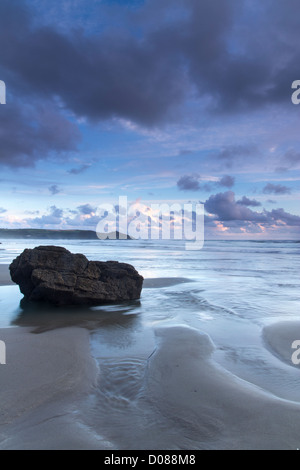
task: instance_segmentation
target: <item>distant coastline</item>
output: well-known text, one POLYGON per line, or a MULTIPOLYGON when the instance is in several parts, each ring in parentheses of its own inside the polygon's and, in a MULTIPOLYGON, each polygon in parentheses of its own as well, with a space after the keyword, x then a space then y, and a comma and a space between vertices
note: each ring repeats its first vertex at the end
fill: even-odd
MULTIPOLYGON (((89 230, 58 230, 36 229, 0 229, 0 240, 5 239, 52 239, 63 240, 95 240, 99 239, 96 232, 89 230)), ((111 232, 107 234, 107 238, 114 239, 124 239, 133 240, 129 235, 125 235, 118 232, 111 232)))

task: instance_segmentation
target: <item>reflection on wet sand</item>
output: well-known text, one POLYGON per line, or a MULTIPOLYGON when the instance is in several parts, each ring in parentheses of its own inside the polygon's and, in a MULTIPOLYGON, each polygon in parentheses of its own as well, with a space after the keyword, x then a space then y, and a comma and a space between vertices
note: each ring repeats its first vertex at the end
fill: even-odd
POLYGON ((126 302, 116 305, 97 307, 74 306, 59 308, 49 304, 32 302, 22 299, 20 303, 20 307, 18 315, 10 324, 23 327, 34 327, 32 332, 37 334, 52 330, 74 326, 85 328, 89 330, 94 330, 100 327, 107 327, 119 325, 125 328, 132 328, 137 316, 140 312, 141 306, 141 301, 136 301, 126 302))

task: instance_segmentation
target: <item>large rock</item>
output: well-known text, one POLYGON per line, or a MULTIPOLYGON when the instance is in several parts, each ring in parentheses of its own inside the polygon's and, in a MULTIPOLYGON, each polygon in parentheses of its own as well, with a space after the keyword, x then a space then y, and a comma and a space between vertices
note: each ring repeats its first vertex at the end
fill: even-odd
POLYGON ((143 282, 143 278, 131 265, 114 261, 103 262, 89 261, 83 254, 73 254, 64 248, 52 246, 43 246, 32 249, 25 249, 23 253, 14 260, 10 266, 11 279, 19 285, 21 291, 27 299, 35 301, 47 301, 59 305, 98 305, 104 303, 138 299, 141 293, 143 282))

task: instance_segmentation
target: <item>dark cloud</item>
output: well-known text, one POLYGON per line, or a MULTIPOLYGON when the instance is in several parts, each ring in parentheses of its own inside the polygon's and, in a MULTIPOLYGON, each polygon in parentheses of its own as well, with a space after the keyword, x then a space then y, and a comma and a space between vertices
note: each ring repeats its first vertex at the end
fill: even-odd
POLYGON ((64 155, 68 152, 76 149, 77 143, 79 139, 79 133, 76 127, 55 110, 51 104, 46 105, 46 103, 42 106, 38 105, 35 108, 28 105, 8 104, 0 107, 0 133, 1 137, 0 152, 0 164, 12 167, 28 167, 33 166, 36 161, 47 158, 54 153, 64 155))
POLYGON ((200 175, 196 174, 191 175, 185 175, 180 178, 177 183, 177 187, 182 191, 205 191, 209 192, 218 187, 223 187, 230 188, 234 186, 235 182, 235 178, 231 176, 227 175, 223 176, 219 181, 215 182, 206 182, 202 179, 200 175))
MULTIPOLYGON (((209 111, 227 114, 264 107, 267 103, 291 103, 291 83, 297 77, 300 51, 297 47, 300 25, 300 18, 293 11, 299 9, 295 0, 282 2, 237 0, 153 0, 138 3, 135 8, 128 8, 128 2, 119 2, 116 8, 109 8, 109 2, 99 2, 97 9, 74 2, 72 15, 76 16, 76 7, 80 4, 81 28, 72 28, 70 20, 65 27, 58 27, 60 8, 57 1, 47 19, 47 7, 37 6, 37 2, 18 0, 0 0, 0 43, 6 47, 0 47, 0 76, 8 85, 8 104, 0 110, 1 145, 0 150, 0 163, 13 167, 33 166, 37 160, 60 156, 64 158, 67 152, 76 150, 80 136, 76 117, 94 121, 116 118, 124 118, 149 128, 183 119, 186 100, 191 104, 209 102, 209 111), (90 29, 90 21, 82 21, 84 10, 98 12, 93 20, 94 29, 90 29)), ((231 168, 238 159, 252 157, 255 152, 254 145, 224 147, 215 157, 223 168, 231 168)), ((197 181, 185 178, 179 184, 180 189, 197 189, 197 181)), ((299 163, 296 152, 285 155, 285 163, 291 167, 299 163)), ((77 175, 89 168, 84 165, 69 169, 68 174, 77 175)), ((190 154, 190 149, 182 149, 180 155, 190 154)), ((211 190, 207 183, 203 190, 211 190)))
POLYGON ((280 208, 281 209, 274 209, 270 212, 268 214, 270 218, 271 218, 278 223, 282 221, 285 224, 289 226, 300 226, 300 217, 298 216, 287 213, 284 209, 280 208))
POLYGON ((275 184, 269 183, 264 187, 263 192, 265 194, 269 194, 282 195, 289 194, 291 193, 291 189, 287 187, 280 184, 275 184))
POLYGON ((215 159, 220 162, 221 166, 229 169, 233 167, 239 161, 247 159, 251 157, 252 158, 259 153, 259 149, 255 146, 251 144, 246 145, 239 145, 227 146, 223 148, 217 153, 214 156, 215 159))
POLYGON ((252 200, 245 196, 244 195, 242 199, 237 201, 237 204, 243 205, 249 207, 257 207, 261 206, 261 203, 258 201, 254 199, 252 200))
POLYGON ((235 182, 235 178, 231 176, 227 175, 226 175, 222 177, 218 184, 223 187, 230 188, 232 188, 234 186, 235 182))
POLYGON ((265 226, 278 226, 282 225, 293 226, 300 226, 300 217, 298 216, 287 213, 284 209, 274 209, 270 212, 265 210, 261 213, 252 210, 236 201, 234 192, 228 190, 228 192, 212 195, 205 203, 205 209, 209 214, 213 214, 219 221, 224 222, 229 226, 228 223, 239 222, 242 224, 249 222, 256 224, 262 224, 265 226))
POLYGON ((207 200, 205 204, 205 208, 208 213, 213 214, 217 216, 219 220, 224 221, 237 220, 246 221, 261 222, 265 222, 268 220, 264 214, 253 211, 244 205, 239 204, 235 200, 235 195, 233 191, 229 191, 224 193, 220 193, 213 195, 207 200))
POLYGON ((61 190, 57 185, 53 185, 48 188, 51 194, 54 195, 58 194, 62 191, 61 190))
MULTIPOLYGON (((0 49, 1 72, 4 78, 10 78, 11 86, 28 97, 59 97, 62 103, 76 114, 95 120, 121 117, 132 120, 146 126, 153 126, 165 119, 174 119, 174 107, 182 103, 191 90, 197 90, 198 97, 213 96, 214 109, 226 112, 262 106, 267 103, 290 101, 290 85, 297 75, 300 52, 296 47, 300 22, 294 12, 295 0, 289 0, 275 4, 267 0, 263 4, 257 0, 250 3, 245 0, 171 0, 153 0, 141 4, 137 11, 128 8, 127 4, 118 6, 120 22, 118 30, 108 28, 109 22, 114 23, 114 17, 107 18, 106 27, 94 32, 76 29, 57 30, 55 23, 39 27, 34 13, 24 1, 1 0, 0 19, 0 41, 7 46, 0 49)), ((99 19, 102 14, 99 6, 99 19)))
POLYGON ((184 175, 178 180, 177 185, 179 189, 179 190, 186 191, 196 191, 200 190, 199 177, 200 176, 194 175, 184 175))
POLYGON ((269 200, 268 198, 267 203, 272 204, 276 204, 277 202, 277 201, 270 199, 269 200))
POLYGON ((298 166, 300 163, 300 152, 298 152, 293 149, 290 150, 285 153, 283 160, 287 164, 289 169, 298 166))
POLYGON ((219 159, 224 160, 231 160, 241 156, 249 156, 256 152, 257 148, 255 146, 248 144, 250 145, 242 145, 228 146, 221 149, 219 153, 216 155, 219 159))
POLYGON ((85 215, 89 215, 95 213, 97 209, 89 204, 85 204, 78 207, 78 210, 80 214, 85 215))
POLYGON ((289 168, 288 167, 284 167, 280 166, 281 167, 276 167, 275 170, 276 173, 285 173, 289 171, 289 168))
POLYGON ((77 175, 82 173, 92 166, 89 164, 82 164, 82 165, 76 168, 73 168, 69 170, 68 171, 69 174, 77 175))
MULTIPOLYGON (((300 217, 287 212, 282 208, 259 212, 254 211, 236 201, 234 192, 229 191, 210 196, 204 204, 206 212, 210 215, 205 215, 205 226, 208 228, 215 228, 217 223, 222 222, 223 226, 229 228, 232 233, 241 233, 246 230, 249 233, 261 233, 267 228, 274 231, 274 228, 295 227, 295 232, 300 226, 300 217)), ((48 213, 42 216, 25 220, 28 224, 44 228, 53 226, 92 227, 96 227, 101 217, 95 215, 96 208, 89 204, 86 204, 78 207, 76 211, 73 210, 65 211, 53 205, 49 210, 48 213), (73 216, 64 217, 64 212, 67 212, 73 216)), ((248 197, 244 196, 241 200, 247 201, 248 197)), ((117 214, 120 210, 116 205, 115 209, 117 214)), ((194 212, 187 215, 195 216, 194 212)))
POLYGON ((60 218, 64 217, 63 216, 63 210, 58 208, 55 206, 51 206, 50 210, 52 215, 55 217, 60 218))
POLYGON ((43 228, 43 227, 56 225, 60 225, 63 221, 63 210, 58 208, 55 206, 51 206, 51 207, 48 214, 43 216, 29 219, 25 221, 31 225, 36 225, 43 228))
POLYGON ((2 0, 0 23, 0 40, 9 46, 0 50, 0 61, 7 75, 12 74, 16 77, 14 85, 20 85, 25 92, 43 97, 59 96, 65 105, 79 116, 85 116, 93 120, 108 119, 117 116, 131 119, 146 125, 152 125, 160 120, 184 93, 180 77, 185 75, 179 66, 178 59, 172 65, 174 53, 167 59, 159 51, 154 39, 141 41, 131 35, 130 31, 110 34, 87 36, 78 32, 69 31, 65 34, 57 31, 54 26, 33 29, 29 18, 31 13, 23 7, 23 21, 21 29, 15 34, 20 21, 20 2, 16 2, 13 7, 9 0, 2 0))

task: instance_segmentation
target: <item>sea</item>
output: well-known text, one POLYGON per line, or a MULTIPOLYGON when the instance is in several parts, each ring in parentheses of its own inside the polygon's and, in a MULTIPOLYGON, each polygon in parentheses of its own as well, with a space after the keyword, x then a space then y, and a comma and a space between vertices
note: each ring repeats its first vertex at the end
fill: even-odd
MULTIPOLYGON (((245 381, 260 387, 268 393, 287 400, 300 401, 300 379, 294 368, 282 362, 266 347, 262 333, 264 326, 281 321, 300 320, 300 243, 295 241, 206 241, 201 251, 186 251, 184 241, 172 240, 119 240, 85 241, 29 240, 2 240, 0 247, 0 264, 8 264, 26 248, 44 245, 62 245, 73 253, 83 253, 88 259, 101 261, 114 260, 132 264, 146 280, 140 300, 113 305, 94 307, 59 308, 39 305, 32 307, 24 305, 18 286, 0 287, 0 328, 29 326, 37 334, 68 326, 77 326, 89 329, 91 353, 98 365, 100 373, 99 384, 83 405, 84 412, 80 412, 83 425, 100 433, 111 448, 119 449, 158 448, 178 448, 181 435, 189 436, 188 423, 167 423, 165 417, 156 413, 140 398, 148 361, 157 346, 156 329, 184 326, 209 335, 215 347, 213 358, 220 366, 245 381), (168 430, 161 438, 164 429, 168 430)), ((186 438, 185 449, 202 447, 194 439, 186 438)))

